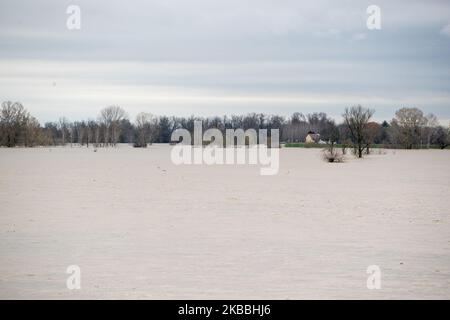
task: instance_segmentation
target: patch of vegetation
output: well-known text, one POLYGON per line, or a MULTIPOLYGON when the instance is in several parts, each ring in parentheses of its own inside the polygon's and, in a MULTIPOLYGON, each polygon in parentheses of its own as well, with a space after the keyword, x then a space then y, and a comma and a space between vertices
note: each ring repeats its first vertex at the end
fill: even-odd
POLYGON ((337 150, 333 148, 329 148, 331 149, 327 149, 323 150, 322 159, 327 162, 332 163, 339 163, 344 161, 344 155, 340 152, 337 150))
MULTIPOLYGON (((320 148, 322 149, 328 145, 321 144, 309 143, 286 143, 281 145, 284 147, 289 148, 320 148)), ((385 148, 386 146, 382 144, 374 144, 369 146, 371 147, 369 148, 385 148)), ((341 144, 335 144, 334 146, 337 148, 342 148, 343 145, 341 144)))

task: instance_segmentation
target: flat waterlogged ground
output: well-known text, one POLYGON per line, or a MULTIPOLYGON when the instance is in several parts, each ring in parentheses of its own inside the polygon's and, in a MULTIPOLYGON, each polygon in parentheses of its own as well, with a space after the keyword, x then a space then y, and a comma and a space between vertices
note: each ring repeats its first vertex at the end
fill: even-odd
POLYGON ((296 148, 280 149, 280 172, 273 176, 260 176, 258 166, 202 165, 173 165, 170 159, 170 145, 154 145, 146 149, 136 149, 126 146, 104 149, 72 147, 0 149, 0 298, 42 298, 77 299, 81 298, 206 299, 308 299, 450 298, 450 150, 388 150, 382 155, 378 151, 362 160, 350 158, 343 164, 328 164, 320 160, 320 150, 296 148), (78 265, 81 270, 81 290, 69 290, 66 285, 68 265, 78 265), (381 271, 381 289, 369 290, 366 285, 369 265, 377 265, 381 271))

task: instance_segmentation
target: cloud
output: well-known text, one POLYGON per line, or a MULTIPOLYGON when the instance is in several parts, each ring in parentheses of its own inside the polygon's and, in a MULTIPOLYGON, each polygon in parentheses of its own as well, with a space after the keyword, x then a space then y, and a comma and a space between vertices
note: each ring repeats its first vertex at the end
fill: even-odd
POLYGON ((354 34, 352 38, 355 41, 361 41, 366 39, 367 37, 368 36, 364 33, 356 33, 358 34, 354 34))
POLYGON ((450 23, 448 24, 441 29, 440 32, 442 34, 450 37, 450 23))
POLYGON ((439 115, 450 117, 447 95, 450 87, 450 48, 446 39, 436 32, 444 26, 442 33, 448 35, 450 5, 449 1, 380 0, 376 3, 381 9, 383 29, 374 33, 366 29, 367 5, 358 0, 343 1, 319 0, 312 2, 293 0, 214 0, 135 0, 131 6, 117 0, 77 0, 81 10, 81 31, 69 31, 66 27, 66 9, 69 3, 51 0, 0 0, 0 98, 22 101, 40 119, 53 120, 63 113, 75 119, 96 116, 97 110, 111 103, 119 103, 131 110, 146 110, 156 113, 204 113, 215 114, 254 111, 277 112, 323 110, 333 110, 355 103, 372 103, 392 112, 399 101, 415 103, 439 115))
POLYGON ((341 33, 341 31, 337 29, 333 28, 326 30, 320 30, 314 33, 319 37, 338 37, 341 33))
POLYGON ((307 112, 322 111, 338 116, 344 107, 358 103, 376 108, 385 108, 385 113, 380 112, 378 116, 389 115, 400 105, 418 105, 428 112, 433 112, 440 116, 450 117, 449 109, 440 109, 450 104, 448 71, 430 68, 426 63, 409 62, 357 61, 329 61, 325 60, 244 62, 165 62, 89 61, 0 60, 0 97, 6 100, 21 101, 40 121, 52 121, 63 115, 73 120, 95 118, 100 109, 111 104, 119 104, 127 110, 132 118, 140 111, 147 111, 155 114, 204 115, 218 115, 234 113, 259 112, 289 114, 295 111, 307 112), (442 88, 435 85, 439 80, 442 88))

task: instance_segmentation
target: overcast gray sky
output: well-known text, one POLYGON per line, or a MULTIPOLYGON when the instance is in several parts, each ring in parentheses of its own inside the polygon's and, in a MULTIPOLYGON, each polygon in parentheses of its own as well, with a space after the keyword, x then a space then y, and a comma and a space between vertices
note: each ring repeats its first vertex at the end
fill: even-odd
POLYGON ((433 112, 443 121, 450 120, 450 1, 391 1, 372 1, 212 0, 152 0, 142 1, 70 0, 0 0, 0 100, 19 101, 42 122, 56 120, 62 115, 74 120, 96 117, 101 108, 115 103, 126 109, 132 119, 140 111, 171 115, 217 115, 237 113, 260 112, 289 115, 296 111, 304 112, 324 111, 339 119, 344 108, 358 103, 376 110, 375 119, 391 119, 396 109, 406 106, 421 108, 426 113, 433 112), (368 30, 366 8, 373 3, 381 8, 381 30, 368 30), (73 4, 81 7, 81 30, 67 30, 67 7, 73 4))

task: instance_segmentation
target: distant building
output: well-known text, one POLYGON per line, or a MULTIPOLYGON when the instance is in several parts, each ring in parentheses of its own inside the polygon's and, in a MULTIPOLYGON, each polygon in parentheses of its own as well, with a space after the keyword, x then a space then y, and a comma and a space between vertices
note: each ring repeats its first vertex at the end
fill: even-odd
POLYGON ((305 143, 309 144, 310 143, 319 143, 320 139, 320 134, 316 133, 312 131, 309 131, 305 139, 305 143))

